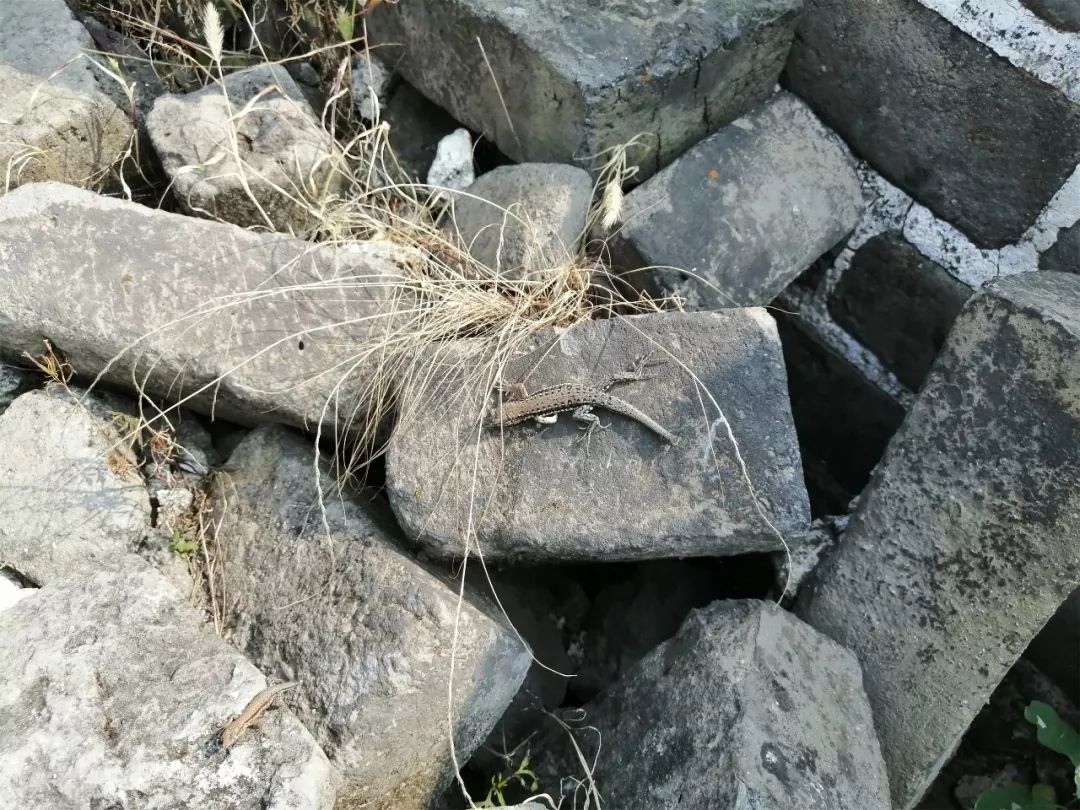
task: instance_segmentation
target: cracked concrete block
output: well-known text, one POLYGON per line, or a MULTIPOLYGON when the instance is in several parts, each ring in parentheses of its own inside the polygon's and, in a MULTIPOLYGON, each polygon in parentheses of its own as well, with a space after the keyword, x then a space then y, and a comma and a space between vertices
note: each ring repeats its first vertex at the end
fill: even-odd
POLYGON ((1080 582, 1080 276, 1039 271, 1004 279, 975 295, 963 309, 920 394, 873 476, 840 546, 819 565, 812 583, 802 591, 796 611, 809 623, 851 649, 859 657, 890 777, 894 807, 913 808, 955 749, 978 710, 1042 626, 1080 582))
POLYGON ((676 293, 687 300, 692 309, 766 305, 815 260, 849 234, 862 210, 862 197, 854 163, 840 139, 823 126, 807 106, 789 93, 779 93, 764 105, 699 143, 626 197, 621 225, 611 242, 613 261, 623 269, 656 268, 625 277, 660 294, 676 293))
POLYGON ((785 84, 809 103, 826 123, 842 135, 860 157, 939 216, 957 227, 981 247, 999 248, 1018 241, 1080 162, 1080 106, 1059 88, 1043 82, 956 27, 926 0, 807 0, 785 72, 785 84))
POLYGON ((371 36, 406 79, 463 123, 494 141, 505 154, 520 162, 576 163, 592 169, 592 156, 644 133, 640 148, 630 156, 645 178, 704 136, 745 113, 771 93, 787 53, 801 0, 731 0, 720 5, 708 0, 617 2, 596 3, 589 0, 535 0, 525 3, 506 3, 501 0, 411 0, 383 6, 367 20, 371 36))

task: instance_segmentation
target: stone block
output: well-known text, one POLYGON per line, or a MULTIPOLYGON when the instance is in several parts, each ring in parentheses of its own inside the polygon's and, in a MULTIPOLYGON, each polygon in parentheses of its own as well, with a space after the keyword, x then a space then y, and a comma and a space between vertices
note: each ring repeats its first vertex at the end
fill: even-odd
POLYGON ((699 0, 674 4, 660 0, 597 3, 590 0, 533 0, 509 4, 499 0, 411 0, 383 6, 367 20, 371 38, 408 81, 470 128, 493 140, 505 154, 517 161, 575 163, 592 169, 593 155, 645 133, 640 147, 632 156, 644 176, 651 174, 710 132, 744 114, 771 93, 784 62, 802 0, 731 0, 722 4, 699 0))
POLYGON ((457 584, 417 563, 396 548, 392 518, 378 510, 372 493, 337 491, 330 471, 324 468, 325 502, 320 505, 312 442, 284 428, 261 427, 249 435, 235 451, 213 487, 218 548, 228 562, 222 584, 230 599, 226 620, 229 638, 263 670, 281 679, 302 681, 290 703, 342 774, 339 800, 345 805, 401 810, 424 810, 452 779, 451 733, 458 761, 464 763, 488 734, 511 701, 530 666, 530 653, 504 621, 469 590, 459 605, 457 584))
POLYGON ((924 0, 807 0, 783 80, 877 170, 939 216, 956 226, 981 247, 999 248, 1018 241, 1080 162, 1080 106, 1057 88, 1039 80, 956 27, 924 0))
POLYGON ((1080 276, 1040 272, 1002 279, 970 299, 960 314, 942 352, 863 496, 840 547, 820 564, 812 584, 800 594, 798 611, 809 623, 851 649, 859 658, 890 776, 894 807, 912 808, 951 755, 974 715, 1034 636, 1080 581, 1080 276))
POLYGON ((808 509, 786 391, 786 378, 774 322, 764 310, 750 309, 706 313, 670 313, 584 322, 558 336, 540 336, 528 351, 509 359, 502 381, 508 385, 521 382, 531 391, 573 382, 598 386, 646 359, 645 379, 616 386, 610 390, 673 434, 674 445, 634 420, 595 409, 606 428, 587 439, 567 412, 558 423, 540 428, 531 421, 500 428, 480 426, 486 405, 495 406, 491 383, 464 369, 484 368, 489 359, 477 355, 477 347, 466 340, 438 349, 438 374, 426 374, 403 394, 406 407, 389 445, 386 491, 404 532, 431 553, 441 558, 461 557, 466 547, 464 529, 470 522, 486 560, 605 561, 724 555, 781 548, 771 524, 782 533, 800 530, 808 523, 808 509), (670 351, 697 379, 666 355, 670 351))
POLYGON ((584 760, 593 768, 589 781, 563 730, 559 729, 538 743, 535 760, 544 785, 563 785, 564 805, 583 807, 588 785, 594 782, 606 805, 624 810, 654 810, 658 808, 754 808, 768 810, 813 807, 828 810, 879 810, 888 807, 888 784, 857 662, 849 652, 771 603, 723 599, 690 614, 677 634, 647 655, 601 697, 582 708, 587 728, 574 734, 584 760))
POLYGON ((246 424, 271 421, 302 425, 351 418, 366 369, 330 374, 342 362, 342 353, 356 350, 386 327, 387 292, 377 279, 395 277, 409 257, 387 243, 356 243, 343 248, 320 246, 274 234, 258 234, 230 225, 168 213, 54 183, 26 185, 0 198, 0 353, 16 359, 24 352, 39 355, 47 338, 80 374, 129 388, 137 386, 166 402, 188 398, 191 408, 246 424), (369 280, 358 288, 356 277, 369 280))
POLYGON ((612 241, 613 260, 624 269, 656 268, 629 278, 659 293, 675 292, 696 308, 766 305, 816 259, 847 236, 862 211, 862 197, 853 161, 841 141, 824 127, 804 104, 789 93, 780 93, 756 110, 702 141, 625 198, 623 223, 612 241))

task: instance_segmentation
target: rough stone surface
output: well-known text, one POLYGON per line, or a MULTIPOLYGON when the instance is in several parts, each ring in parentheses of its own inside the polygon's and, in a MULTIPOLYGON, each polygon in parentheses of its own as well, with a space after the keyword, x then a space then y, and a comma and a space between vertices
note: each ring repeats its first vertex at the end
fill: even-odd
POLYGON ((94 68, 83 52, 96 49, 94 41, 63 0, 5 0, 0 9, 0 29, 6 33, 0 40, 0 64, 42 79, 52 78, 49 83, 70 89, 81 95, 93 95, 101 91, 94 68))
POLYGON ((387 44, 386 55, 409 81, 466 125, 492 140, 516 161, 574 163, 592 168, 592 155, 646 133, 631 158, 641 169, 641 177, 651 174, 708 133, 742 115, 772 92, 788 49, 801 0, 733 0, 720 5, 703 0, 674 4, 659 0, 596 3, 589 0, 535 0, 526 4, 508 4, 500 0, 412 0, 382 8, 367 21, 373 41, 387 44))
POLYGON ((0 806, 11 808, 54 808, 123 807, 168 810, 172 808, 314 810, 334 806, 334 777, 327 758, 289 710, 269 710, 260 729, 250 729, 227 754, 215 750, 214 737, 266 684, 262 675, 226 642, 198 626, 199 617, 160 575, 131 557, 113 570, 73 577, 41 589, 0 614, 0 806))
POLYGON ((1040 256, 1039 269, 1080 274, 1080 221, 1069 228, 1061 230, 1058 235, 1057 241, 1040 256))
POLYGON ((469 187, 475 179, 472 142, 470 133, 465 128, 458 128, 441 139, 438 143, 433 161, 427 173, 427 184, 435 187, 456 190, 463 190, 469 187))
POLYGON ((155 102, 147 122, 151 140, 172 185, 177 201, 187 212, 246 226, 259 226, 306 236, 318 227, 318 218, 305 207, 341 190, 345 178, 338 163, 341 157, 329 135, 321 129, 307 100, 288 72, 281 66, 263 65, 226 76, 223 89, 217 84, 191 94, 162 96, 155 102))
POLYGON ((333 490, 331 473, 323 471, 328 486, 325 517, 320 514, 311 443, 283 428, 260 428, 238 447, 214 486, 219 545, 228 561, 223 586, 233 602, 227 620, 230 638, 266 673, 302 683, 290 703, 342 774, 341 800, 382 808, 423 810, 452 776, 447 719, 448 680, 453 670, 453 734, 458 760, 464 763, 502 715, 529 668, 530 654, 503 622, 467 592, 459 610, 457 585, 426 570, 393 547, 393 519, 374 510, 371 493, 341 494, 333 490))
POLYGON ((810 0, 800 21, 785 75, 786 84, 806 100, 861 155, 886 177, 984 247, 1001 247, 1019 240, 1080 161, 1080 107, 1058 90, 1025 73, 966 34, 920 0, 810 0))
POLYGON ((829 311, 837 322, 869 349, 910 389, 918 389, 945 340, 954 320, 971 293, 971 288, 953 278, 944 268, 924 256, 898 233, 888 233, 873 238, 855 252, 847 269, 829 296, 829 311))
POLYGON ((98 568, 134 550, 150 525, 150 506, 147 492, 133 455, 107 423, 88 412, 82 405, 35 391, 21 396, 0 417, 0 530, 0 563, 10 566, 37 584, 45 584, 67 576, 98 568))
POLYGON ((971 299, 960 315, 917 400, 880 464, 840 547, 819 566, 814 582, 800 598, 800 615, 850 649, 859 657, 889 770, 895 807, 912 808, 951 754, 976 712, 1027 644, 1080 581, 1080 309, 1080 277, 1040 272, 1004 279, 971 299))
POLYGON ((762 107, 712 135, 626 197, 622 225, 612 247, 616 261, 629 270, 644 267, 673 268, 647 272, 648 286, 680 294, 693 306, 710 308, 767 304, 802 271, 845 236, 855 224, 862 209, 862 197, 853 162, 843 144, 794 96, 781 92, 762 107))
POLYGON ((787 367, 792 412, 799 439, 806 483, 814 518, 847 512, 850 502, 862 489, 904 416, 905 406, 878 387, 847 359, 828 345, 798 317, 778 314, 777 321, 787 367))
POLYGON ((527 277, 542 278, 545 270, 567 266, 576 254, 576 246, 584 231, 592 194, 592 180, 584 170, 563 164, 523 164, 498 167, 484 174, 455 199, 455 223, 458 231, 474 257, 483 264, 511 278, 527 277))
POLYGON ((486 401, 494 405, 491 389, 462 380, 460 369, 482 361, 472 343, 463 341, 440 350, 440 376, 405 394, 405 401, 425 403, 406 417, 390 442, 386 483, 392 505, 405 532, 437 557, 459 557, 464 549, 463 531, 472 513, 477 540, 488 560, 625 560, 663 557, 725 555, 779 548, 779 541, 756 507, 725 425, 729 423, 762 510, 781 533, 801 528, 808 522, 806 498, 786 393, 786 379, 774 322, 762 309, 706 313, 654 315, 585 322, 556 337, 538 339, 533 350, 509 361, 502 380, 508 384, 523 382, 530 391, 573 381, 598 385, 647 357, 646 380, 616 386, 611 392, 635 406, 676 435, 673 447, 637 422, 596 409, 606 429, 592 437, 588 446, 570 414, 542 429, 530 422, 499 430, 478 425, 486 401), (668 350, 694 372, 705 390, 665 355, 668 350))
MULTIPOLYGON (((595 762, 594 779, 606 805, 626 810, 665 808, 754 808, 766 810, 813 807, 823 810, 864 810, 888 807, 888 785, 857 662, 847 651, 769 602, 719 601, 690 615, 676 636, 653 651, 600 698, 584 707, 585 724, 598 730, 603 741, 597 754, 596 734, 583 731, 575 735, 587 762, 595 762)), ((542 741, 536 763, 545 785, 557 785, 561 777, 584 776, 562 730, 542 741)), ((577 806, 581 806, 585 791, 579 788, 577 806)))
POLYGON ((85 94, 61 84, 45 82, 43 78, 12 69, 0 62, 0 166, 4 167, 1 189, 44 180, 55 180, 73 185, 94 186, 107 182, 114 164, 130 144, 133 130, 127 117, 112 101, 99 92, 85 94))
MULTIPOLYGON (((173 400, 198 393, 187 404, 202 411, 244 423, 271 421, 313 425, 322 419, 327 399, 336 396, 334 387, 350 351, 385 327, 385 319, 355 320, 383 312, 383 292, 373 279, 395 272, 402 255, 386 244, 356 244, 339 251, 275 235, 255 234, 233 226, 161 212, 57 184, 25 186, 0 198, 0 350, 11 357, 41 353, 47 338, 80 373, 91 377, 105 369, 105 380, 129 388, 137 379, 150 395, 173 400), (323 285, 319 288, 270 294, 274 288, 360 276, 371 279, 371 287, 323 285), (328 327, 352 319, 352 324, 328 327)), ((340 401, 326 413, 351 414, 355 402, 349 393, 364 371, 358 368, 340 389, 340 401)))
POLYGON ((1080 32, 1080 5, 1073 0, 1020 0, 1020 2, 1052 25, 1064 31, 1080 32))

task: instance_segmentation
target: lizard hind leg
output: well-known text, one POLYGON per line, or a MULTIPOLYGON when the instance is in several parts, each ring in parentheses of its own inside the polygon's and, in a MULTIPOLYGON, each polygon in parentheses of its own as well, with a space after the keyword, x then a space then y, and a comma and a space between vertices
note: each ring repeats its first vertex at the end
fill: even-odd
POLYGON ((586 457, 588 457, 590 449, 592 435, 598 429, 602 430, 607 428, 601 422, 600 418, 592 412, 592 406, 588 405, 582 405, 574 410, 572 414, 573 418, 581 424, 580 430, 585 431, 585 435, 578 441, 584 441, 586 448, 586 457))

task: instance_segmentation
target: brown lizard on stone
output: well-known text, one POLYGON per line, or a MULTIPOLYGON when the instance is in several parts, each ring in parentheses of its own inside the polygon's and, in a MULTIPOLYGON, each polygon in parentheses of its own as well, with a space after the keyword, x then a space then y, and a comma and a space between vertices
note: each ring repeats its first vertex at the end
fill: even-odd
POLYGON ((262 714, 268 709, 275 698, 283 692, 296 686, 300 682, 286 682, 281 684, 267 687, 258 693, 250 700, 241 713, 220 730, 218 737, 218 741, 221 750, 226 751, 238 741, 247 728, 257 724, 262 714))
POLYGON ((568 383, 551 386, 529 394, 522 383, 518 383, 506 389, 508 396, 496 401, 485 417, 487 427, 502 428, 530 420, 540 424, 554 424, 560 413, 571 411, 574 419, 583 423, 587 442, 594 430, 601 426, 599 418, 592 412, 592 408, 599 407, 635 420, 671 444, 675 444, 675 437, 652 418, 629 403, 608 393, 608 389, 617 384, 644 379, 640 372, 644 360, 640 360, 632 371, 617 374, 601 386, 576 383, 568 383))

